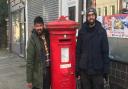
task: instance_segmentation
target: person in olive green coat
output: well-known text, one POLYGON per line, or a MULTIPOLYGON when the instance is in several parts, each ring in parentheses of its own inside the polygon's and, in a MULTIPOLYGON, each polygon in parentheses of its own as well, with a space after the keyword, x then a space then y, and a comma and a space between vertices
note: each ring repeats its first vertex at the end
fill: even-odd
POLYGON ((34 28, 32 32, 31 36, 28 42, 27 53, 27 63, 26 67, 27 77, 27 84, 26 84, 28 88, 33 89, 50 89, 50 66, 49 62, 50 64, 49 57, 49 35, 48 30, 44 29, 44 24, 43 19, 39 16, 35 18, 34 23, 34 28))

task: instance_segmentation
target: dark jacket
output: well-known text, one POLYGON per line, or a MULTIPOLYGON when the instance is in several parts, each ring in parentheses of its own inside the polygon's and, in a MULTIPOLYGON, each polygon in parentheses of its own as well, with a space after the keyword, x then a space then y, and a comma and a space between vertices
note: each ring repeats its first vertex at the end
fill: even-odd
POLYGON ((96 23, 95 27, 91 28, 90 29, 86 21, 85 23, 84 23, 81 30, 79 30, 77 42, 77 46, 76 50, 77 48, 76 55, 76 73, 79 73, 80 70, 82 70, 89 74, 104 74, 109 72, 109 63, 110 61, 108 55, 109 57, 109 51, 107 35, 105 30, 102 26, 100 22, 96 21, 96 23))
MULTIPOLYGON (((40 40, 40 39, 37 35, 34 29, 32 32, 32 34, 28 42, 27 53, 27 63, 26 67, 27 77, 27 81, 28 83, 32 83, 33 87, 38 87, 36 88, 42 89, 43 85, 43 76, 46 70, 46 65, 45 63, 46 57, 44 49, 44 46, 40 40)), ((43 34, 45 34, 47 38, 46 39, 49 45, 49 34, 47 30, 44 30, 43 34)))

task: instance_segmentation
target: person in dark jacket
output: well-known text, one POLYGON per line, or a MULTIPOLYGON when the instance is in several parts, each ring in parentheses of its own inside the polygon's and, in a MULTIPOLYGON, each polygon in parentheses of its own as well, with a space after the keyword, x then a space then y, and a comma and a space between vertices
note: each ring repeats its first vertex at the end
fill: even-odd
POLYGON ((100 22, 96 20, 97 14, 96 15, 96 10, 93 8, 88 8, 86 14, 86 22, 84 23, 83 24, 82 28, 79 30, 78 35, 77 43, 76 54, 76 77, 80 78, 81 83, 82 85, 82 89, 103 89, 104 87, 104 76, 106 79, 109 72, 109 61, 110 63, 109 56, 109 49, 107 35, 105 30, 102 26, 100 22))
POLYGON ((44 24, 43 19, 39 16, 35 18, 34 23, 34 28, 32 32, 31 36, 28 42, 27 53, 27 65, 26 69, 27 75, 27 84, 26 84, 28 88, 33 89, 50 89, 50 67, 49 60, 50 62, 49 57, 49 36, 48 29, 47 31, 44 27, 44 24))

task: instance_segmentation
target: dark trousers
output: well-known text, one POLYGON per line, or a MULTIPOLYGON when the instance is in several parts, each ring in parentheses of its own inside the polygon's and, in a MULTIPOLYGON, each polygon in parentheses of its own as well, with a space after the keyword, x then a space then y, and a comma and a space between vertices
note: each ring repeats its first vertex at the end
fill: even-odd
POLYGON ((101 74, 97 75, 99 74, 95 75, 88 75, 87 73, 83 72, 81 72, 81 88, 84 89, 104 89, 104 83, 103 76, 101 74))
POLYGON ((43 79, 44 77, 43 82, 43 89, 50 89, 51 82, 49 81, 51 81, 50 74, 50 68, 48 68, 47 67, 46 72, 43 76, 44 76, 43 79))
MULTIPOLYGON (((48 67, 43 75, 43 89, 50 89, 50 83, 51 85, 50 80, 51 82, 50 75, 50 69, 48 67)), ((31 89, 40 89, 35 87, 34 87, 31 89)))

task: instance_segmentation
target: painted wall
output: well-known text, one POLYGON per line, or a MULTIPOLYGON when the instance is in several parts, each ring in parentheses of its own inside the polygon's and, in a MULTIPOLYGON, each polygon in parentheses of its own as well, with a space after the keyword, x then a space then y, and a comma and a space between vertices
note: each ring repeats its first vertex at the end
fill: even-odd
POLYGON ((59 0, 59 16, 64 15, 65 16, 69 16, 69 7, 71 7, 75 6, 75 21, 79 22, 78 21, 78 8, 79 4, 78 6, 79 0, 59 0))

